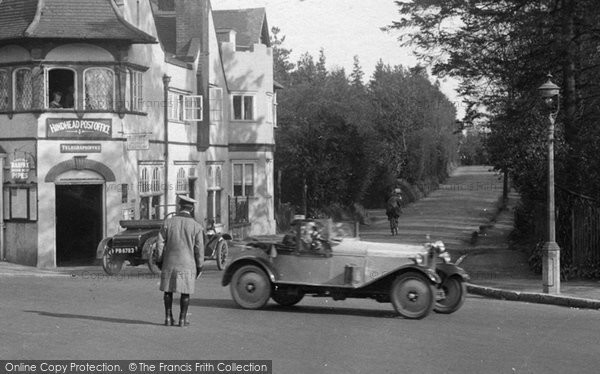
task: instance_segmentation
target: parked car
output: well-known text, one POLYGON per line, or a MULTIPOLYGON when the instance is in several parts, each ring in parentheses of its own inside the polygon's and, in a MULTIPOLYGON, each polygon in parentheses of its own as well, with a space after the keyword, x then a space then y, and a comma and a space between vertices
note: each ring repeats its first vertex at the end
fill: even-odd
MULTIPOLYGON (((156 250, 156 243, 159 230, 164 225, 164 220, 144 220, 122 220, 118 222, 124 230, 111 237, 103 239, 98 245, 96 257, 102 260, 102 265, 105 272, 110 275, 115 275, 120 272, 125 261, 128 261, 130 265, 135 266, 146 263, 151 272, 155 274, 160 273, 160 269, 156 264, 157 255, 156 250)), ((212 225, 206 229, 204 241, 204 260, 215 260, 219 270, 223 270, 228 256, 228 241, 233 238, 227 233, 218 233, 212 225)))
POLYGON ((299 220, 294 223, 291 231, 281 239, 267 240, 249 240, 242 251, 232 258, 223 275, 222 286, 229 286, 233 300, 242 308, 259 309, 266 305, 270 298, 280 305, 291 306, 301 301, 305 295, 343 300, 347 298, 370 298, 380 302, 390 303, 401 316, 412 319, 424 318, 433 310, 439 313, 453 313, 463 305, 466 295, 466 283, 469 278, 465 271, 451 262, 442 242, 428 243, 423 246, 391 243, 368 242, 348 235, 352 230, 328 220, 299 220))

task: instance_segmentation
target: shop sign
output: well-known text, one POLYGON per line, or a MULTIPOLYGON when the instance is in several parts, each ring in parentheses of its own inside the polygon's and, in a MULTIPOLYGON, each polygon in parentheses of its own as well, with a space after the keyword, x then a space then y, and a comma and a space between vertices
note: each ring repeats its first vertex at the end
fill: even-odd
POLYGON ((149 139, 148 135, 144 134, 138 134, 134 135, 128 135, 126 144, 127 146, 127 150, 148 150, 149 148, 149 139))
POLYGON ((101 153, 101 144, 93 143, 89 143, 85 144, 60 144, 60 153, 101 153))
POLYGON ((112 138, 112 119, 71 119, 49 118, 47 120, 47 138, 71 138, 84 139, 89 138, 93 139, 104 138, 112 138))
POLYGON ((26 180, 28 179, 30 167, 28 159, 18 158, 20 159, 14 159, 11 163, 10 167, 11 175, 12 179, 19 180, 26 180))

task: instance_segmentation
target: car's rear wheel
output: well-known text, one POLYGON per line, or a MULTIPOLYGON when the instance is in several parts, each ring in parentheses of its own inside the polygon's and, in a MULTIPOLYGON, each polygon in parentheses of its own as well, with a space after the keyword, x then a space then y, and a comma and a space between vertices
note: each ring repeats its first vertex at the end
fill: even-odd
POLYGON ((222 271, 225 267, 227 259, 228 253, 228 246, 227 241, 223 239, 217 245, 216 254, 216 258, 217 268, 222 271))
POLYGON ((434 311, 438 313, 449 314, 454 312, 462 306, 466 298, 467 290, 465 282, 458 276, 452 276, 444 280, 440 286, 445 294, 445 298, 442 300, 436 301, 434 311))
POLYGON ((145 241, 143 248, 142 253, 148 253, 148 267, 150 271, 154 274, 158 274, 162 271, 157 264, 158 260, 157 241, 157 237, 152 237, 145 241))
POLYGON ((420 319, 425 317, 430 313, 434 306, 435 302, 435 289, 428 279, 422 274, 415 272, 408 272, 398 276, 394 281, 390 290, 390 299, 396 311, 403 317, 411 319, 420 319))
POLYGON ((234 300, 240 307, 247 309, 260 309, 265 305, 271 296, 271 284, 267 275, 262 269, 255 265, 244 265, 235 271, 233 275, 230 287, 231 293, 234 300))
POLYGON ((121 271, 124 260, 120 258, 113 254, 111 249, 107 248, 102 258, 102 265, 105 272, 110 275, 117 275, 121 271))
POLYGON ((304 295, 301 291, 297 290, 278 289, 273 291, 271 296, 274 301, 280 305, 285 306, 291 306, 296 304, 303 299, 304 295))

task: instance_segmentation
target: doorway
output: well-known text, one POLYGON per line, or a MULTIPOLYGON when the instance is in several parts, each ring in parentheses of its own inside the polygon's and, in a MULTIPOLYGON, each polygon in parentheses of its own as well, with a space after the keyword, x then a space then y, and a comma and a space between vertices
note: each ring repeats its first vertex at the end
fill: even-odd
POLYGON ((56 185, 56 253, 58 266, 72 266, 91 265, 95 262, 97 244, 103 239, 103 185, 56 185))

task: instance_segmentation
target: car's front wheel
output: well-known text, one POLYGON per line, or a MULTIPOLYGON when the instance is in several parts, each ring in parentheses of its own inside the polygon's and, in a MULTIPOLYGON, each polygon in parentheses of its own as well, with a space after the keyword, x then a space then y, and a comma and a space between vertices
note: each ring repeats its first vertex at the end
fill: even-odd
POLYGON ((102 265, 105 272, 109 275, 117 275, 121 271, 124 260, 120 258, 113 254, 111 249, 107 248, 102 258, 102 265))
POLYGON ((434 306, 435 300, 435 288, 425 276, 416 272, 408 272, 398 276, 394 281, 390 290, 390 299, 396 311, 403 317, 411 319, 421 319, 425 317, 430 313, 434 306))
POLYGON ((217 244, 216 255, 216 262, 218 270, 223 270, 225 267, 227 259, 228 253, 228 246, 227 241, 223 239, 217 244))
POLYGON ((240 307, 247 309, 260 309, 265 305, 271 296, 271 283, 265 272, 259 267, 255 265, 245 265, 237 269, 233 275, 230 287, 231 293, 234 300, 240 307))
POLYGON ((445 297, 444 299, 436 301, 434 311, 438 313, 449 314, 454 312, 462 306, 466 298, 467 290, 465 282, 458 276, 452 276, 444 280, 440 286, 440 288, 444 291, 445 297))
POLYGON ((150 271, 154 274, 158 274, 162 271, 157 264, 159 260, 158 258, 157 241, 157 237, 152 237, 145 241, 143 248, 142 253, 148 253, 148 267, 150 271))

